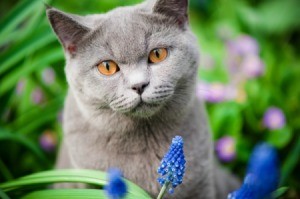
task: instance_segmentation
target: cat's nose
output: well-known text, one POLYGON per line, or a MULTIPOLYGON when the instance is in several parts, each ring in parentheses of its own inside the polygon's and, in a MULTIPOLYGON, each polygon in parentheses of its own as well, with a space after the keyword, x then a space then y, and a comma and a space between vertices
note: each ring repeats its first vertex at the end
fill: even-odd
POLYGON ((140 96, 142 94, 145 89, 149 84, 149 82, 145 83, 140 83, 136 84, 131 87, 132 89, 133 90, 139 94, 140 96))

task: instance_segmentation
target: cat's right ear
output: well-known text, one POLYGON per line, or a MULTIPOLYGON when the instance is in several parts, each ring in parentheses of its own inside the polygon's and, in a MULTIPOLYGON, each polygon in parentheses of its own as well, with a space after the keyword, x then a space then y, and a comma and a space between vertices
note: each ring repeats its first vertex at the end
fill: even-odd
POLYGON ((153 10, 156 13, 158 13, 166 16, 172 19, 182 28, 184 28, 188 21, 188 0, 156 0, 154 5, 153 10))
POLYGON ((80 41, 90 30, 89 28, 80 23, 81 17, 76 15, 68 14, 51 7, 47 6, 46 9, 47 15, 53 29, 64 48, 70 55, 75 55, 77 50, 77 46, 80 41))

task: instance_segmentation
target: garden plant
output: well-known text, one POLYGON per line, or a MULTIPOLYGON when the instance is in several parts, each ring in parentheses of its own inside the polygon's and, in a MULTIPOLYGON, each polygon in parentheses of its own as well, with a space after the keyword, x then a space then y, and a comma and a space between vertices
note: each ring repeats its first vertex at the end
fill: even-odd
MULTIPOLYGON (((215 147, 214 153, 223 166, 239 177, 243 183, 239 189, 229 195, 228 198, 262 198, 267 197, 296 199, 300 197, 300 120, 300 11, 300 0, 224 0, 190 0, 189 20, 193 31, 197 36, 200 48, 200 67, 196 94, 198 98, 205 101, 215 147), (272 172, 274 179, 264 175, 266 171, 272 172), (251 173, 256 173, 259 178, 255 178, 251 173)), ((122 178, 122 171, 113 168, 107 174, 103 171, 81 170, 54 170, 55 159, 62 139, 62 130, 63 104, 67 89, 67 85, 64 73, 64 58, 63 51, 51 29, 46 17, 45 3, 71 13, 86 14, 104 12, 116 7, 134 4, 142 0, 83 0, 79 1, 37 0, 2 0, 0 4, 0 155, 0 198, 17 198, 22 197, 27 199, 42 198, 114 198, 151 198, 146 192, 136 185, 122 178), (52 189, 48 186, 60 182, 78 182, 92 185, 93 189, 52 189), (113 193, 121 193, 114 197, 113 193)), ((158 183, 162 185, 162 192, 156 194, 161 198, 168 194, 176 194, 176 187, 184 183, 184 156, 184 141, 177 137, 170 141, 170 147, 158 168, 158 183), (166 179, 165 167, 177 146, 181 160, 177 163, 182 170, 176 173, 177 179, 166 179)))

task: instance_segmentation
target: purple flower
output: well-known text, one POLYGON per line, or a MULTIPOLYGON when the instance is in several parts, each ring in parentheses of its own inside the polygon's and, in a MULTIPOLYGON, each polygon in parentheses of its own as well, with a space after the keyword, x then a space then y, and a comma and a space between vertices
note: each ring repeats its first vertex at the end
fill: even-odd
POLYGON ((17 82, 16 91, 17 95, 21 95, 24 89, 25 85, 25 80, 23 79, 21 80, 19 80, 18 84, 17 82))
POLYGON ((233 100, 237 102, 238 103, 244 103, 246 101, 247 97, 246 93, 243 87, 238 86, 233 84, 229 84, 228 86, 227 84, 226 95, 226 99, 229 100, 233 100))
POLYGON ((208 98, 209 88, 209 83, 202 81, 200 82, 198 82, 196 88, 196 95, 198 99, 202 101, 202 100, 206 100, 208 98))
POLYGON ((227 90, 225 85, 220 83, 213 83, 210 85, 207 101, 215 103, 224 101, 226 96, 226 90, 227 90))
POLYGON ((256 40, 253 38, 247 35, 240 35, 239 37, 234 40, 229 41, 227 44, 227 48, 229 52, 230 53, 234 55, 240 55, 242 56, 252 54, 257 55, 259 52, 259 46, 256 40))
POLYGON ((55 79, 55 71, 50 67, 45 68, 42 72, 42 78, 45 83, 49 85, 53 83, 55 79))
POLYGON ((252 37, 248 35, 241 35, 235 40, 237 47, 238 45, 238 49, 241 55, 242 54, 246 55, 250 54, 258 54, 260 49, 259 50, 259 46, 256 40, 252 37))
POLYGON ((107 195, 110 199, 120 199, 125 197, 127 193, 127 186, 124 180, 123 180, 121 171, 119 169, 113 168, 108 171, 108 183, 104 188, 107 195))
POLYGON ((216 83, 207 83, 203 82, 198 85, 197 84, 197 89, 196 94, 198 98, 203 99, 206 101, 213 103, 216 103, 224 101, 226 98, 226 85, 220 83, 214 82, 216 83))
POLYGON ((220 160, 224 161, 225 162, 229 162, 235 159, 236 155, 236 144, 235 139, 229 136, 225 136, 218 140, 216 144, 216 152, 220 160))
POLYGON ((279 129, 280 129, 285 126, 286 121, 285 116, 281 109, 280 109, 276 107, 271 107, 269 108, 268 108, 264 115, 263 120, 263 122, 264 126, 272 130, 279 129))
POLYGON ((262 60, 261 60, 259 56, 250 54, 250 55, 245 56, 241 64, 242 69, 245 76, 249 78, 258 77, 256 76, 261 76, 264 72, 264 64, 262 60))
POLYGON ((31 96, 32 102, 35 104, 39 104, 43 101, 44 97, 44 95, 41 89, 40 88, 36 88, 36 89, 32 91, 31 96))
POLYGON ((236 40, 231 40, 226 43, 227 51, 226 65, 228 66, 232 81, 233 81, 237 84, 244 83, 247 79, 256 77, 262 75, 264 72, 265 67, 263 62, 259 56, 259 45, 255 39, 247 35, 240 35, 236 40))
POLYGON ((57 140, 54 132, 48 130, 44 132, 43 132, 39 139, 40 146, 43 147, 41 148, 48 152, 51 152, 55 150, 57 144, 57 140))
POLYGON ((230 100, 234 100, 238 102, 243 102, 246 100, 246 96, 245 92, 242 88, 238 88, 233 84, 228 84, 228 85, 216 82, 212 83, 208 83, 203 81, 197 83, 196 91, 196 95, 199 100, 204 100, 208 102, 215 103, 217 103, 230 100))

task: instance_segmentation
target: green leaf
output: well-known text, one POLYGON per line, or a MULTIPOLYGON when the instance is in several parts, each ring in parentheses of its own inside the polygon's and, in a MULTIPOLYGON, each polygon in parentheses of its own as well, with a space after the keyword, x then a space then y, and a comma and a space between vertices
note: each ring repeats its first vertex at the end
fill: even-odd
POLYGON ((219 104, 215 106, 211 113, 211 117, 210 121, 211 121, 215 139, 216 138, 222 135, 226 134, 234 136, 236 138, 238 138, 241 130, 242 122, 240 114, 240 109, 238 105, 232 102, 228 102, 228 103, 219 104))
MULTIPOLYGON (((48 190, 36 191, 26 195, 27 196, 22 197, 22 199, 58 199, 56 198, 63 199, 106 199, 108 198, 106 194, 105 194, 103 190, 93 189, 57 189, 53 190, 48 190)), ((133 193, 128 193, 124 199, 136 199, 140 196, 133 193)))
POLYGON ((296 167, 299 161, 300 153, 300 137, 297 135, 295 138, 296 142, 291 150, 290 149, 289 155, 288 155, 283 163, 282 169, 282 173, 281 180, 280 184, 285 184, 286 182, 289 178, 292 172, 292 171, 296 170, 296 167))
POLYGON ((62 109, 63 103, 63 99, 64 99, 63 95, 58 95, 57 97, 52 100, 47 102, 43 107, 37 106, 34 107, 27 111, 24 111, 24 113, 19 115, 19 116, 15 121, 8 125, 7 126, 7 127, 12 129, 17 132, 22 134, 26 134, 34 132, 35 128, 36 128, 45 123, 48 121, 52 120, 57 117, 57 115, 58 111, 62 109), (42 111, 44 114, 40 115, 42 111))
POLYGON ((47 66, 58 61, 63 60, 63 54, 60 47, 58 48, 59 47, 55 48, 54 48, 47 51, 43 54, 39 56, 34 60, 27 63, 21 67, 18 68, 18 70, 14 70, 6 76, 3 77, 1 84, 2 84, 0 88, 0 95, 1 95, 10 89, 12 89, 22 77, 24 77, 35 71, 47 66))
POLYGON ((281 0, 278 0, 274 1, 265 1, 259 8, 258 15, 260 15, 261 22, 261 26, 260 27, 264 32, 271 33, 276 33, 274 34, 282 33, 296 27, 300 25, 300 13, 299 11, 300 1, 296 0, 287 0, 283 1, 281 0), (279 14, 273 14, 275 13, 281 13, 279 14))
POLYGON ((3 199, 10 199, 10 197, 0 189, 0 198, 3 199))
POLYGON ((0 127, 0 141, 9 140, 15 141, 23 145, 33 152, 40 160, 46 163, 48 163, 48 161, 47 159, 36 144, 33 141, 26 137, 20 134, 16 133, 12 133, 7 130, 4 129, 0 127))
MULTIPOLYGON (((0 184, 0 188, 7 192, 12 191, 19 189, 23 187, 32 187, 38 185, 55 183, 66 182, 71 182, 84 183, 97 186, 101 188, 106 184, 106 173, 100 171, 90 170, 72 169, 67 170, 54 170, 37 173, 23 177, 13 181, 0 184)), ((128 187, 128 193, 132 194, 136 196, 136 198, 151 198, 145 191, 130 181, 126 180, 128 187)))
POLYGON ((25 39, 21 42, 10 48, 9 49, 9 50, 2 54, 0 56, 1 63, 0 68, 0 75, 4 73, 7 70, 12 67, 18 62, 22 60, 25 56, 56 40, 55 36, 52 33, 48 27, 41 28, 43 27, 39 28, 38 27, 38 31, 36 33, 25 39))
POLYGON ((258 32, 262 34, 281 34, 292 29, 300 26, 300 14, 299 10, 300 2, 297 0, 287 0, 283 1, 279 0, 273 1, 263 1, 259 6, 257 10, 247 5, 240 3, 238 11, 238 16, 242 22, 247 27, 253 32, 258 32), (281 13, 279 14, 273 14, 275 13, 281 13))
POLYGON ((275 199, 278 198, 282 196, 287 192, 289 188, 287 187, 281 187, 279 188, 275 191, 272 193, 272 197, 270 197, 275 199))
POLYGON ((56 198, 63 199, 107 199, 106 195, 104 194, 103 190, 91 189, 57 189, 53 190, 48 190, 36 191, 26 195, 21 199, 58 199, 56 198))
POLYGON ((0 38, 6 38, 7 34, 8 36, 10 32, 11 31, 19 25, 24 19, 27 16, 33 12, 34 12, 37 6, 42 3, 41 1, 33 0, 22 0, 18 5, 14 7, 14 9, 10 11, 10 13, 6 15, 0 23, 0 38))
POLYGON ((267 141, 273 145, 279 148, 281 148, 287 145, 292 137, 292 133, 290 128, 287 127, 277 130, 270 131, 268 135, 267 141))

